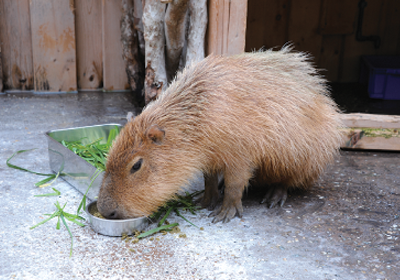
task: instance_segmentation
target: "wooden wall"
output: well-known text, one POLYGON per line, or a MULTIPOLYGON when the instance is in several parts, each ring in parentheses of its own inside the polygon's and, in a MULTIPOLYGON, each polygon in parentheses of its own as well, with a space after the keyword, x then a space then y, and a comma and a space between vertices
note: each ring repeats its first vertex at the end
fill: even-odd
POLYGON ((129 89, 128 79, 125 70, 125 64, 122 57, 120 22, 122 14, 121 0, 68 0, 0 0, 0 29, 1 57, 4 89, 31 90, 38 92, 73 92, 78 89, 91 90, 101 88, 108 90, 124 90, 129 89))
POLYGON ((377 35, 381 37, 381 48, 375 49, 372 41, 358 42, 355 37, 357 25, 359 0, 249 0, 246 39, 246 51, 256 50, 262 47, 269 48, 282 45, 289 41, 293 42, 297 50, 308 51, 314 56, 317 66, 327 70, 325 74, 330 81, 337 82, 354 82, 358 81, 360 59, 361 55, 400 55, 400 0, 367 0, 367 6, 364 11, 364 18, 362 30, 364 36, 377 35))
MULTIPOLYGON (((0 0, 0 65, 4 89, 33 90, 40 92, 68 92, 82 89, 128 90, 129 86, 122 55, 120 23, 122 13, 121 0, 20 0, 16 1, 0 0)), ((291 40, 297 50, 308 51, 314 56, 317 66, 324 69, 328 80, 335 82, 353 82, 358 81, 360 57, 364 55, 400 55, 400 0, 367 0, 368 4, 365 10, 363 26, 363 36, 378 35, 381 39, 381 47, 375 50, 373 43, 369 41, 360 42, 355 39, 359 0, 220 0, 209 0, 209 22, 207 40, 207 53, 230 54, 241 52, 244 48, 248 51, 279 46, 291 40)))

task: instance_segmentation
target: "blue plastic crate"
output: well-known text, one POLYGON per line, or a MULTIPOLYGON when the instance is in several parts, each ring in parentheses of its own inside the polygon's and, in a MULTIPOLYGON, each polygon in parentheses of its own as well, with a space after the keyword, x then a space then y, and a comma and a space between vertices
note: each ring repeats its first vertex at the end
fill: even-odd
POLYGON ((360 78, 360 82, 364 84, 368 84, 368 92, 370 97, 372 98, 390 100, 400 100, 400 56, 363 56, 362 60, 360 78))

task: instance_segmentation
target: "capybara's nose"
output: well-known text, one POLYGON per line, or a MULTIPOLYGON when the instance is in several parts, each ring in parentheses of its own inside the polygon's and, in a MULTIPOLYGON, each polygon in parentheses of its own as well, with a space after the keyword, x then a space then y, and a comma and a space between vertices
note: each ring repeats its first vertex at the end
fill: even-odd
POLYGON ((104 218, 109 219, 118 219, 122 218, 121 212, 119 210, 118 204, 113 201, 108 197, 106 195, 106 199, 102 199, 102 198, 99 194, 99 199, 97 202, 97 208, 100 213, 104 218))
POLYGON ((119 212, 115 209, 110 209, 112 210, 107 210, 102 213, 101 214, 107 219, 119 219, 120 217, 119 212))

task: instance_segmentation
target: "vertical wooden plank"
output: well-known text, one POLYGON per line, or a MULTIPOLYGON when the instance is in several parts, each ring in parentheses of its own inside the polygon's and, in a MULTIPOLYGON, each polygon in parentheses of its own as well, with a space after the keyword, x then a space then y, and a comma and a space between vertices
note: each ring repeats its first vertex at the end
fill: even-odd
POLYGON ((227 34, 227 48, 225 52, 226 54, 231 55, 240 53, 244 52, 245 48, 246 29, 247 19, 247 12, 248 0, 241 0, 239 1, 229 1, 229 28, 227 34))
POLYGON ((269 6, 275 6, 273 5, 268 5, 267 1, 249 0, 248 3, 247 31, 246 34, 246 51, 248 52, 259 49, 265 45, 264 38, 262 35, 267 27, 271 25, 264 24, 265 19, 271 19, 272 15, 267 13, 273 9, 269 9, 269 6))
POLYGON ((269 1, 261 0, 248 0, 248 14, 246 38, 246 51, 250 51, 257 50, 263 47, 268 49, 277 46, 281 46, 287 42, 287 29, 290 6, 290 0, 273 0, 269 1))
POLYGON ((56 0, 30 0, 31 21, 32 31, 32 40, 34 71, 34 89, 38 92, 73 92, 77 90, 76 69, 74 11, 74 1, 56 0))
POLYGON ((221 54, 226 54, 226 53, 228 49, 228 38, 230 19, 230 9, 229 11, 230 5, 230 0, 222 0, 221 7, 222 11, 221 15, 223 16, 218 20, 220 20, 219 24, 219 28, 220 36, 222 44, 221 43, 220 50, 221 54))
POLYGON ((321 52, 319 58, 317 62, 319 68, 323 69, 322 73, 328 81, 334 82, 338 81, 340 75, 339 71, 341 71, 340 62, 344 37, 345 36, 333 35, 330 36, 326 34, 323 38, 321 46, 321 52))
POLYGON ((105 90, 115 91, 116 90, 128 90, 130 87, 127 75, 125 71, 125 64, 123 60, 123 54, 121 40, 121 34, 120 23, 122 16, 122 8, 121 1, 111 0, 102 0, 102 27, 103 35, 102 33, 103 56, 103 86, 105 90))
POLYGON ((320 16, 320 20, 319 33, 323 35, 347 35, 354 34, 355 28, 356 17, 354 16, 357 10, 358 6, 356 1, 342 0, 322 0, 322 7, 320 16))
POLYGON ((0 40, 2 51, 1 56, 2 54, 4 85, 4 89, 15 89, 28 90, 33 89, 33 72, 32 49, 31 30, 29 6, 29 0, 10 1, 2 0, 0 3, 0 40))
POLYGON ((223 0, 209 0, 209 4, 208 11, 209 16, 207 36, 207 40, 206 55, 213 54, 222 54, 222 29, 223 5, 223 0))
POLYGON ((235 1, 227 0, 209 0, 209 19, 207 39, 208 43, 207 48, 207 54, 225 54, 230 55, 243 52, 245 45, 246 26, 247 20, 247 0, 239 0, 235 1))
POLYGON ((322 36, 317 33, 319 25, 319 16, 321 4, 321 0, 306 0, 302 1, 291 1, 290 13, 288 31, 288 40, 293 42, 296 50, 306 51, 311 53, 313 56, 315 61, 318 61, 318 57, 320 52, 320 48, 322 41, 322 36))
POLYGON ((95 89, 102 87, 103 81, 102 30, 102 5, 101 1, 95 0, 81 0, 75 1, 76 9, 75 11, 76 15, 75 25, 76 29, 77 65, 78 89, 95 89))

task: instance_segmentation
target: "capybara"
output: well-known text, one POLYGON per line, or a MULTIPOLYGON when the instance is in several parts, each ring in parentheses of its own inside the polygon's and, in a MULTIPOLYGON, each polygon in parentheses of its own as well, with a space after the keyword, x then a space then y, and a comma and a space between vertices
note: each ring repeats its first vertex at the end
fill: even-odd
POLYGON ((284 204, 289 188, 309 188, 338 153, 341 138, 339 129, 341 125, 340 114, 334 101, 330 98, 326 83, 309 61, 307 54, 293 51, 290 45, 278 51, 269 50, 242 54, 228 57, 212 55, 197 63, 186 67, 157 99, 144 108, 141 114, 128 122, 115 141, 109 153, 104 177, 98 199, 98 208, 101 214, 108 218, 128 218, 149 215, 170 199, 200 171, 205 175, 205 190, 201 205, 210 209, 215 208, 218 198, 218 173, 223 175, 225 187, 222 205, 212 212, 213 222, 227 222, 236 215, 242 216, 242 193, 252 180, 267 187, 266 199, 273 204, 284 204))

